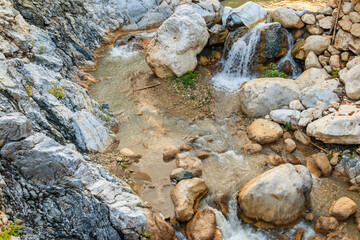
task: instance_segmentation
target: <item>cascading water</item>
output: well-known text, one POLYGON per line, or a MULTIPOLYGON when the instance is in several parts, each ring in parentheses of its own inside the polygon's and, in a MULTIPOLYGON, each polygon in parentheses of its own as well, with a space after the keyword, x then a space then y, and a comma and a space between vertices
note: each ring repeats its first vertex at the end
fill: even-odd
POLYGON ((257 77, 248 69, 253 62, 253 58, 256 51, 256 48, 261 37, 261 31, 267 24, 264 22, 258 24, 252 29, 251 29, 240 38, 234 43, 226 58, 222 60, 223 66, 222 70, 213 77, 213 82, 215 87, 220 88, 226 88, 230 90, 237 90, 243 83, 248 81, 251 79, 257 77))
POLYGON ((283 69, 284 65, 288 63, 290 63, 292 71, 292 73, 291 77, 294 79, 295 79, 301 75, 302 71, 301 69, 295 61, 293 57, 292 56, 291 52, 294 46, 294 41, 291 33, 287 31, 287 39, 289 47, 289 49, 286 55, 279 61, 278 66, 279 69, 283 69))

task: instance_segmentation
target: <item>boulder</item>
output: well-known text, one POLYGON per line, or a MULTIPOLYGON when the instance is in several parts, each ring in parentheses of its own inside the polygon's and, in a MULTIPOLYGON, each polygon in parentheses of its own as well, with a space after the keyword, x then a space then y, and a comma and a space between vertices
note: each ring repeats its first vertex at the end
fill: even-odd
POLYGON ((213 240, 215 236, 216 228, 216 217, 215 212, 211 209, 202 209, 197 212, 193 218, 186 226, 186 230, 187 236, 189 240, 213 240))
POLYGON ((312 180, 310 172, 306 167, 300 165, 284 164, 265 172, 247 183, 240 188, 237 195, 238 207, 238 216, 242 218, 245 222, 251 223, 262 228, 287 227, 296 225, 301 219, 305 208, 305 204, 309 196, 312 186, 312 180))
POLYGON ((202 174, 202 162, 200 159, 189 156, 188 154, 181 153, 176 155, 176 166, 177 168, 181 168, 189 171, 192 172, 195 177, 200 177, 202 174))
POLYGON ((345 84, 345 88, 346 94, 349 98, 356 100, 358 100, 360 96, 360 64, 351 68, 346 74, 343 79, 345 84))
POLYGON ((305 69, 314 68, 320 68, 322 67, 319 61, 317 56, 316 55, 312 50, 307 56, 305 60, 305 69))
POLYGON ((316 221, 315 228, 315 232, 321 234, 325 235, 330 232, 335 231, 338 226, 338 222, 335 217, 330 217, 320 216, 316 221))
POLYGON ((303 72, 295 81, 300 87, 300 89, 303 89, 308 87, 311 86, 322 84, 325 80, 330 78, 330 75, 323 69, 314 68, 310 68, 303 72))
POLYGON ((208 192, 208 188, 206 185, 204 180, 197 178, 192 179, 184 180, 178 183, 176 186, 171 192, 170 196, 175 208, 175 215, 177 220, 183 222, 189 221, 192 218, 196 211, 200 201, 203 196, 208 192))
POLYGON ((280 23, 270 23, 272 24, 268 24, 262 29, 260 41, 260 56, 268 59, 277 58, 284 56, 287 53, 288 49, 288 43, 286 30, 282 27, 280 23))
POLYGON ((180 77, 188 72, 193 71, 197 65, 197 56, 203 49, 208 42, 209 34, 207 29, 205 20, 188 5, 182 5, 177 7, 175 13, 160 26, 155 36, 148 46, 147 51, 146 60, 148 64, 158 77, 163 78, 173 75, 180 77))
POLYGON ((204 1, 195 1, 190 4, 190 5, 194 11, 198 14, 203 17, 208 27, 220 22, 222 17, 223 12, 223 8, 221 4, 218 0, 208 0, 204 1))
POLYGON ((279 110, 274 110, 270 112, 270 118, 274 121, 278 123, 284 124, 289 123, 293 125, 297 125, 300 119, 300 112, 296 110, 286 109, 277 109, 279 110))
POLYGON ((226 40, 227 36, 229 32, 227 28, 226 29, 223 25, 217 24, 215 25, 209 29, 210 36, 209 39, 209 44, 210 46, 220 44, 224 44, 226 40))
POLYGON ((268 144, 277 141, 283 135, 283 131, 279 124, 268 120, 262 119, 256 119, 247 129, 248 138, 260 144, 268 144))
POLYGON ((338 220, 345 220, 347 219, 357 211, 357 204, 351 199, 347 197, 342 197, 332 203, 329 210, 330 215, 334 217, 338 220))
POLYGON ((172 145, 171 145, 167 146, 167 147, 163 149, 163 159, 165 160, 169 160, 175 158, 178 153, 180 152, 180 148, 172 145))
POLYGON ((305 52, 307 54, 312 51, 317 55, 319 55, 323 52, 329 47, 331 39, 329 37, 317 35, 312 35, 314 36, 309 36, 305 41, 304 46, 303 44, 303 49, 305 52))
POLYGON ((6 142, 9 141, 17 141, 27 137, 31 135, 32 129, 32 125, 30 121, 23 115, 17 112, 13 113, 11 113, 1 116, 0 114, 0 146, 6 142))
POLYGON ((311 88, 308 88, 304 89, 302 94, 300 95, 300 99, 303 105, 307 108, 311 108, 315 107, 317 102, 319 101, 323 102, 328 105, 332 102, 340 102, 340 100, 338 96, 333 91, 328 89, 324 89, 320 87, 315 87, 311 88))
POLYGON ((171 224, 165 221, 162 217, 158 215, 154 215, 153 218, 149 218, 147 228, 147 233, 150 234, 152 240, 166 240, 173 239, 175 236, 175 231, 171 224))
POLYGON ((349 44, 355 40, 355 38, 352 34, 342 30, 341 28, 337 33, 335 38, 334 47, 339 50, 345 51, 349 50, 349 44))
POLYGON ((275 22, 279 22, 285 28, 302 28, 304 25, 300 18, 293 9, 285 8, 280 8, 274 11, 272 15, 272 20, 275 22))
POLYGON ((241 110, 249 116, 254 117, 264 116, 270 113, 271 110, 281 108, 285 106, 288 106, 291 101, 297 100, 300 94, 300 89, 297 84, 293 81, 288 79, 278 78, 257 78, 259 79, 254 79, 248 82, 241 88, 239 93, 240 99, 240 104, 241 110))
POLYGON ((318 154, 314 154, 311 156, 317 166, 321 171, 322 172, 322 176, 326 177, 330 176, 332 169, 332 168, 326 154, 324 153, 316 153, 318 154))
POLYGON ((307 134, 325 143, 346 144, 360 144, 360 111, 354 106, 348 106, 344 105, 340 106, 339 110, 322 118, 311 123, 307 127, 307 134))

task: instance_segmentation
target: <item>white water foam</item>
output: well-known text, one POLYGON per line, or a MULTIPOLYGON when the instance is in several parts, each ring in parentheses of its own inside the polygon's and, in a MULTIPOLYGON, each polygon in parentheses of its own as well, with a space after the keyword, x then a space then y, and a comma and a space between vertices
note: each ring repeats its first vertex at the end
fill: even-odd
POLYGON ((234 43, 227 57, 227 59, 223 59, 223 69, 217 74, 212 79, 215 87, 220 89, 224 89, 232 91, 238 90, 243 83, 246 82, 255 77, 249 69, 250 66, 253 62, 253 58, 256 51, 256 48, 261 36, 261 29, 267 24, 264 22, 258 24, 252 29, 251 29, 234 43))

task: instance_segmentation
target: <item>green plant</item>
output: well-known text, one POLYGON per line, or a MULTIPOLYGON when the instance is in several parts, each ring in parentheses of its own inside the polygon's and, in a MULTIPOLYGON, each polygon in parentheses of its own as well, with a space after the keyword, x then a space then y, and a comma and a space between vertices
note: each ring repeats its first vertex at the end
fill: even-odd
POLYGON ((0 232, 0 240, 10 240, 11 236, 16 237, 18 237, 20 233, 21 227, 19 224, 19 221, 15 221, 14 223, 10 223, 7 225, 5 230, 0 232))
POLYGON ((29 101, 32 95, 32 90, 31 86, 26 83, 25 85, 25 89, 27 93, 28 97, 29 101))
POLYGON ((339 78, 339 71, 333 71, 332 74, 332 78, 339 78))
POLYGON ((329 161, 333 158, 333 155, 330 153, 330 155, 329 153, 327 157, 329 161))
POLYGON ((184 75, 180 78, 178 78, 175 76, 171 76, 170 79, 176 83, 178 91, 182 87, 179 85, 183 85, 181 86, 186 89, 188 88, 195 89, 196 85, 195 87, 194 79, 197 77, 197 73, 191 71, 184 75))
POLYGON ((45 47, 44 46, 40 46, 39 51, 39 53, 41 56, 44 52, 45 47))
POLYGON ((270 63, 269 65, 269 69, 268 67, 263 67, 262 72, 263 70, 263 76, 261 77, 277 77, 286 78, 288 77, 287 74, 278 70, 276 64, 274 63, 270 63))
POLYGON ((120 166, 124 169, 128 168, 129 166, 126 162, 122 162, 121 164, 120 162, 120 166))
POLYGON ((140 232, 141 235, 146 238, 150 238, 151 234, 150 233, 146 233, 146 230, 144 229, 143 228, 140 232))
POLYGON ((60 84, 54 83, 56 84, 52 83, 51 82, 50 89, 47 89, 47 92, 51 94, 58 99, 63 98, 64 98, 65 94, 65 92, 63 86, 58 85, 60 84))
POLYGON ((100 116, 101 119, 106 122, 110 122, 110 120, 111 120, 109 115, 108 114, 104 114, 100 116))
POLYGON ((284 126, 287 131, 291 130, 292 126, 293 125, 289 122, 286 122, 284 125, 284 126))

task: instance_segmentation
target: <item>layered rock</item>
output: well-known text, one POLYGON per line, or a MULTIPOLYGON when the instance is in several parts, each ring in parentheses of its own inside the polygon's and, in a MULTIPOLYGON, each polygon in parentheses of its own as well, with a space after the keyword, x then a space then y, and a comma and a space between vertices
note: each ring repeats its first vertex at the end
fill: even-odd
POLYGON ((193 71, 197 65, 197 56, 203 49, 207 43, 209 38, 205 20, 189 6, 183 5, 178 7, 173 15, 163 23, 150 43, 147 49, 146 61, 150 67, 158 77, 163 78, 174 75, 180 77, 188 72, 193 71))
POLYGON ((247 222, 251 223, 259 227, 265 228, 286 227, 295 225, 300 221, 307 200, 312 187, 312 182, 311 175, 308 169, 300 165, 283 164, 264 173, 248 182, 240 188, 237 196, 238 206, 238 215, 247 222))

